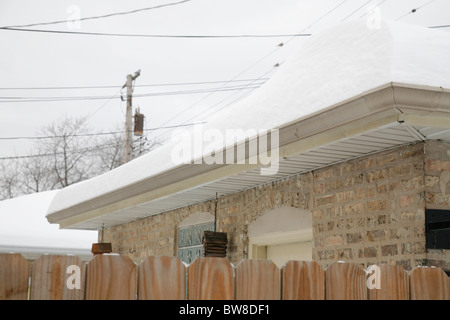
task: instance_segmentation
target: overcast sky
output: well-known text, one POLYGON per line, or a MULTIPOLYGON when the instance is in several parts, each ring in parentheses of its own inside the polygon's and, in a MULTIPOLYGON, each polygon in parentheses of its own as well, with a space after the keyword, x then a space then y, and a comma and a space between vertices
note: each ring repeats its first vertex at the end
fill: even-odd
MULTIPOLYGON (((89 126, 97 132, 115 131, 125 118, 125 103, 120 100, 120 88, 125 83, 126 75, 141 69, 141 74, 135 83, 134 95, 175 91, 220 88, 250 84, 250 82, 236 82, 201 85, 152 87, 143 85, 267 78, 276 72, 275 64, 280 63, 305 41, 308 37, 212 38, 207 39, 123 37, 44 33, 5 30, 0 29, 0 88, 80 86, 86 87, 113 86, 109 88, 93 88, 58 90, 0 90, 0 138, 38 135, 39 128, 64 116, 89 116, 89 126), (11 102, 9 97, 113 97, 109 99, 93 99, 77 101, 11 102)), ((313 33, 342 22, 365 17, 368 5, 380 4, 381 18, 424 26, 450 25, 450 0, 308 0, 190 0, 176 5, 133 13, 71 23, 31 26, 30 29, 131 34, 188 35, 263 35, 313 33)), ((103 1, 49 0, 45 1, 17 0, 0 0, 0 27, 69 20, 78 15, 83 18, 123 12, 177 2, 182 0, 121 1, 111 0, 103 1)), ((146 117, 146 129, 207 120, 208 115, 251 92, 247 89, 238 91, 140 97, 135 97, 133 103, 146 117)), ((0 157, 19 156, 31 153, 32 140, 0 140, 0 157)), ((161 132, 155 131, 152 136, 158 136, 161 132)), ((262 81, 251 82, 252 87, 262 81)), ((441 30, 450 32, 450 27, 441 30)))

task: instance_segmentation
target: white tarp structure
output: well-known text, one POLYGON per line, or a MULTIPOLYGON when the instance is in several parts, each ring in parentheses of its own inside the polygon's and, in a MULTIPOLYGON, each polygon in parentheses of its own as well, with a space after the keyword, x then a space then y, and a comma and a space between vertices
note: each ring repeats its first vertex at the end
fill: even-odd
POLYGON ((8 253, 10 252, 23 254, 25 258, 34 259, 43 254, 73 254, 85 259, 92 255, 91 250, 92 243, 97 242, 97 231, 69 230, 61 230, 57 225, 53 225, 48 222, 45 216, 47 212, 49 205, 58 191, 56 190, 26 195, 11 199, 0 201, 0 253, 8 253))

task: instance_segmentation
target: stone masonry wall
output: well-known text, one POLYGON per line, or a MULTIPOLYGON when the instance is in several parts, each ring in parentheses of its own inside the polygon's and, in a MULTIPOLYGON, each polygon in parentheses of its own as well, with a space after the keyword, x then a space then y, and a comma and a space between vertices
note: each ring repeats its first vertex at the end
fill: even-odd
MULTIPOLYGON (((261 214, 271 209, 287 206, 310 210, 313 216, 313 259, 325 267, 338 260, 352 261, 366 265, 377 263, 399 264, 407 269, 423 264, 426 259, 424 225, 425 218, 424 143, 417 143, 345 162, 257 187, 231 195, 220 198, 218 205, 217 223, 218 231, 228 232, 229 241, 228 259, 235 264, 248 256, 247 226, 261 214)), ((177 225, 191 213, 202 212, 214 213, 214 201, 189 206, 106 229, 104 234, 105 240, 112 242, 114 252, 128 255, 137 262, 149 255, 176 255, 177 245, 177 225)))
POLYGON ((399 264, 408 269, 422 264, 425 258, 424 209, 424 183, 423 170, 424 160, 423 143, 418 143, 350 161, 314 172, 315 207, 313 211, 314 223, 315 259, 325 266, 337 260, 351 261, 368 265, 376 263, 399 264))
MULTIPOLYGON (((217 231, 228 233, 228 258, 231 262, 236 263, 247 257, 248 251, 247 225, 257 218, 259 214, 278 207, 289 206, 308 209, 311 201, 311 174, 296 176, 283 180, 264 185, 235 194, 220 198, 218 202, 217 217, 217 231)), ((161 255, 176 256, 177 246, 177 228, 180 223, 191 214, 199 212, 207 212, 214 214, 215 205, 213 200, 166 212, 161 214, 105 229, 104 234, 104 242, 111 242, 115 253, 127 254, 137 262, 150 255, 161 255)))
MULTIPOLYGON (((426 143, 425 152, 425 180, 426 202, 426 207, 429 209, 450 209, 450 143, 434 141, 430 141, 426 143)), ((427 264, 437 266, 450 271, 450 250, 438 249, 427 249, 427 264)))

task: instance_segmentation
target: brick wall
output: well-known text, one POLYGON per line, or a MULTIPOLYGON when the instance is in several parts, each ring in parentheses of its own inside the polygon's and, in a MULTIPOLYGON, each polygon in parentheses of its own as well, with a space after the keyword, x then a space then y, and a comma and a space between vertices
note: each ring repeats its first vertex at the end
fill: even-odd
MULTIPOLYGON (((430 209, 450 209, 450 143, 433 141, 429 141, 426 145, 425 150, 425 180, 426 202, 426 207, 430 209)), ((450 250, 438 249, 427 249, 427 264, 437 266, 450 271, 450 250)))
MULTIPOLYGON (((425 192, 426 184, 424 172, 425 154, 425 143, 417 143, 368 156, 260 186, 219 199, 218 208, 218 231, 228 232, 229 246, 228 258, 233 263, 237 263, 248 256, 247 226, 261 214, 271 209, 287 206, 310 210, 313 216, 313 259, 325 267, 336 260, 344 260, 365 264, 380 263, 399 264, 407 269, 423 264, 426 258, 424 226, 425 216, 425 192)), ((105 240, 112 242, 114 252, 128 254, 137 261, 149 255, 176 255, 177 225, 193 212, 214 212, 214 202, 210 201, 174 210, 158 215, 139 220, 105 230, 105 240)))
POLYGON ((314 172, 314 180, 315 200, 313 213, 314 221, 314 257, 323 267, 337 260, 351 261, 368 265, 375 263, 399 264, 408 269, 422 263, 425 258, 424 213, 424 189, 423 166, 424 160, 423 143, 399 148, 350 161, 323 169, 314 172))
MULTIPOLYGON (((236 263, 247 257, 248 251, 247 225, 257 218, 259 214, 278 207, 289 206, 307 209, 311 202, 311 174, 306 174, 260 186, 232 195, 220 198, 218 202, 217 217, 217 231, 228 233, 228 257, 231 262, 236 263)), ((162 214, 142 219, 105 229, 104 234, 104 242, 111 242, 115 253, 127 254, 137 262, 148 255, 163 255, 176 256, 177 244, 177 227, 189 215, 198 212, 209 212, 213 214, 215 206, 214 200, 166 212, 162 214)))

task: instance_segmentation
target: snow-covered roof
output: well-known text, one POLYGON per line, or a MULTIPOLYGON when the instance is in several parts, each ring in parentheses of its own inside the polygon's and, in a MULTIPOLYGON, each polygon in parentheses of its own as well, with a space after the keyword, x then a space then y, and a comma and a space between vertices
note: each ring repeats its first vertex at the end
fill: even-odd
MULTIPOLYGON (((396 22, 382 22, 378 28, 369 28, 364 20, 344 23, 315 34, 302 44, 296 53, 282 65, 274 76, 250 96, 231 107, 219 112, 202 127, 203 131, 211 129, 224 131, 228 129, 265 129, 280 128, 318 114, 323 114, 337 105, 391 84, 399 84, 411 87, 438 88, 444 90, 450 89, 450 33, 396 22)), ((137 159, 101 176, 70 186, 60 191, 52 202, 48 212, 49 221, 57 221, 56 215, 64 211, 64 219, 69 216, 68 211, 82 203, 85 203, 85 211, 97 209, 101 202, 93 203, 100 197, 124 190, 130 186, 136 186, 153 177, 162 176, 166 173, 181 170, 182 165, 174 164, 172 154, 180 140, 164 145, 137 159)), ((196 149, 191 159, 200 158, 204 150, 196 149)), ((103 214, 116 208, 111 205, 103 214)), ((369 107, 358 112, 371 112, 369 107)), ((234 141, 227 141, 226 145, 232 145, 234 141)))
POLYGON ((0 201, 0 252, 7 252, 22 253, 25 257, 29 256, 36 257, 42 254, 71 254, 92 256, 91 249, 92 243, 97 242, 97 231, 71 230, 61 230, 57 225, 53 225, 48 222, 45 216, 49 205, 58 191, 56 190, 26 195, 11 199, 0 201))

